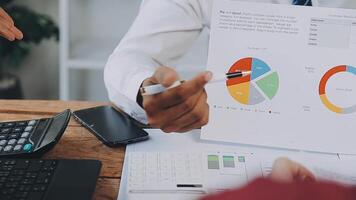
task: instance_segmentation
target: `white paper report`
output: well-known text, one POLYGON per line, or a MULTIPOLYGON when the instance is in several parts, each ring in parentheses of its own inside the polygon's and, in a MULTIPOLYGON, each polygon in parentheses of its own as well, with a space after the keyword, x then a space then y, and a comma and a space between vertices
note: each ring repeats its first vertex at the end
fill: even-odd
POLYGON ((356 10, 255 3, 224 0, 216 0, 213 7, 211 34, 209 51, 208 70, 216 74, 240 71, 252 71, 251 75, 230 79, 225 82, 211 84, 207 84, 208 100, 210 107, 210 120, 208 125, 202 129, 202 139, 239 143, 325 152, 344 153, 356 153, 356 10))

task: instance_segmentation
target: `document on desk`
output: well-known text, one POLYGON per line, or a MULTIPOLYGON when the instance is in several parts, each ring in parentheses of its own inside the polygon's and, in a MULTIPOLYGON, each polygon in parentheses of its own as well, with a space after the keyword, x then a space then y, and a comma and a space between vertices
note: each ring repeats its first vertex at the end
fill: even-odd
POLYGON ((125 155, 124 168, 120 186, 120 195, 118 199, 127 199, 131 200, 146 199, 167 199, 192 200, 208 194, 244 185, 258 176, 262 176, 260 165, 255 159, 252 159, 253 155, 250 151, 249 147, 238 147, 235 145, 210 142, 203 141, 199 139, 200 133, 198 129, 185 134, 164 134, 159 130, 146 130, 150 135, 150 140, 133 144, 127 146, 125 155))
POLYGON ((214 1, 212 13, 212 18, 208 65, 207 69, 215 74, 228 73, 239 71, 251 71, 250 75, 242 77, 231 78, 224 82, 210 84, 206 86, 210 108, 210 123, 202 129, 202 139, 276 147, 307 150, 312 151, 356 154, 355 142, 356 138, 356 10, 255 3, 225 0, 214 1))
POLYGON ((128 145, 126 149, 124 164, 120 186, 120 190, 118 199, 132 200, 151 199, 171 199, 188 200, 199 199, 201 196, 243 186, 258 177, 267 177, 271 171, 272 165, 276 158, 283 157, 287 157, 308 167, 315 175, 319 179, 335 181, 348 185, 356 185, 356 156, 345 156, 345 158, 341 158, 335 154, 312 153, 308 152, 254 147, 246 145, 239 145, 216 142, 208 142, 199 139, 200 133, 198 129, 185 134, 165 134, 158 129, 145 130, 150 134, 150 140, 138 143, 128 145))

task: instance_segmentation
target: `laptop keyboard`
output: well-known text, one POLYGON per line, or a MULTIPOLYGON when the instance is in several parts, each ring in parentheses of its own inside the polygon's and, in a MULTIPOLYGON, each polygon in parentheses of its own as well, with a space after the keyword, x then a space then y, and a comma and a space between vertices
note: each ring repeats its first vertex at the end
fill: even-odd
POLYGON ((21 159, 0 159, 0 200, 38 200, 43 199, 45 193, 47 189, 56 168, 58 161, 52 160, 35 160, 27 159, 29 160, 21 159))

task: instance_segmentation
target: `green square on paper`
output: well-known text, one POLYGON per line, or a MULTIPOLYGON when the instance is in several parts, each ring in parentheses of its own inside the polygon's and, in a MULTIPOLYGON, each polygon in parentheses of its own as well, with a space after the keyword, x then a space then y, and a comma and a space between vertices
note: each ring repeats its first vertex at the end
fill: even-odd
POLYGON ((245 157, 243 156, 238 156, 238 160, 239 162, 243 162, 244 164, 245 160, 245 157))

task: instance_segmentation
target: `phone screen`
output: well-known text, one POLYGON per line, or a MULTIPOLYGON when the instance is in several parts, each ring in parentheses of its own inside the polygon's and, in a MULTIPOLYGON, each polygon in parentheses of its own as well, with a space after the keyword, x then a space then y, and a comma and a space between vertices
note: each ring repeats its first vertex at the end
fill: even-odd
POLYGON ((128 116, 121 113, 112 107, 110 106, 99 106, 101 107, 96 107, 77 111, 73 112, 74 117, 82 124, 87 128, 97 137, 107 145, 112 146, 122 144, 126 144, 142 140, 148 139, 148 134, 143 130, 133 123, 132 119, 128 116))

